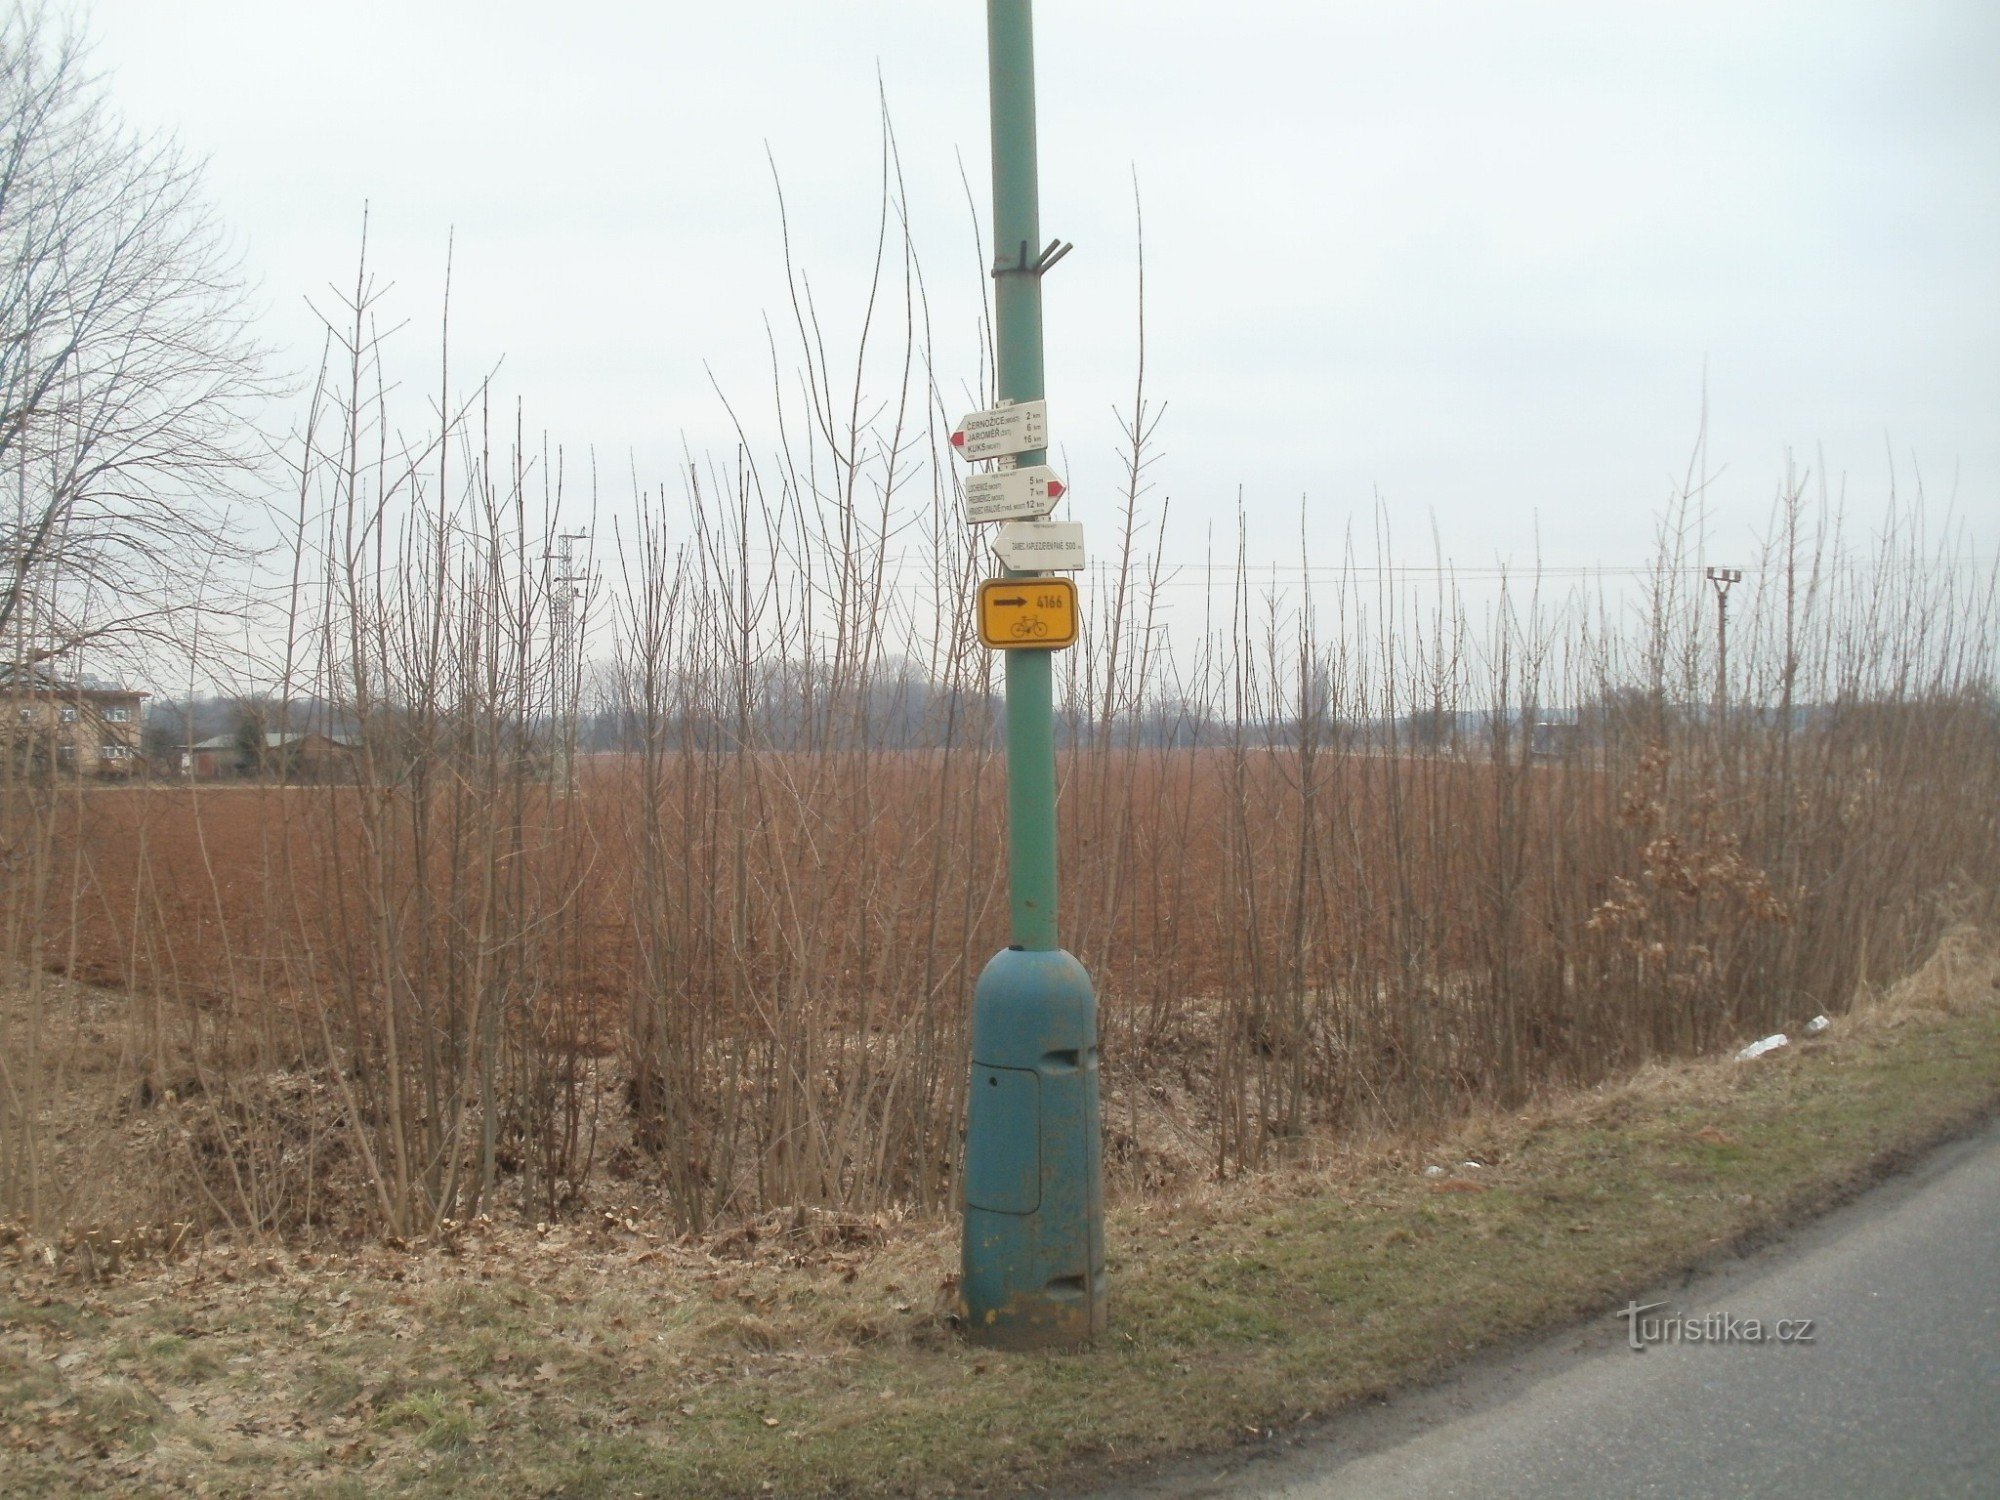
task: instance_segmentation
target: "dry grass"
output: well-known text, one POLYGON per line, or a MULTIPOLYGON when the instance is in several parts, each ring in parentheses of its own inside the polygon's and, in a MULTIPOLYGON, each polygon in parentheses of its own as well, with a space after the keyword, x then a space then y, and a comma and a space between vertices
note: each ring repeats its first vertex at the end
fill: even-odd
POLYGON ((1426 1376, 1470 1351, 1613 1306, 1629 1292, 1841 1198, 1916 1149, 2000 1106, 2000 965, 1990 940, 1960 929, 1921 970, 1826 1034, 1763 1060, 1651 1066, 1629 1080, 1507 1112, 1483 1112, 1425 1140, 1322 1141, 1289 1167, 1126 1205, 1112 1214, 1113 1334, 1085 1355, 1008 1358, 965 1348, 949 1328, 955 1241, 949 1223, 795 1210, 699 1238, 620 1210, 541 1227, 481 1220, 412 1245, 329 1254, 217 1241, 141 1242, 114 1274, 82 1244, 0 1235, 0 1479, 17 1494, 192 1488, 292 1493, 613 1490, 712 1495, 978 1492, 1247 1442, 1426 1376))

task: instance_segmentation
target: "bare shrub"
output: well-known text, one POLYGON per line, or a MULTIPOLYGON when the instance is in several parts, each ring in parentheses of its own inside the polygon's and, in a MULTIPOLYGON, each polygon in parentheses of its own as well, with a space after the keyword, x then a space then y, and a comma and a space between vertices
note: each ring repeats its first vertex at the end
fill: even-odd
MULTIPOLYGON (((567 497, 560 456, 443 386, 428 425, 392 416, 375 287, 363 272, 341 310, 313 421, 294 449, 296 566, 269 703, 352 745, 352 775, 311 785, 86 794, 69 784, 6 806, 5 939, 29 976, 83 972, 135 994, 134 1074, 175 1089, 204 1213, 250 1231, 426 1233, 502 1206, 547 1219, 619 1184, 690 1231, 944 1211, 954 1200, 972 979, 1006 937, 1004 790, 994 664, 969 636, 969 595, 986 566, 961 514, 929 352, 923 279, 901 227, 890 151, 869 313, 851 360, 830 360, 802 274, 764 428, 739 411, 740 449, 651 494, 613 535, 605 596, 556 577, 567 497), (609 664, 586 684, 578 647, 595 618, 609 664), (312 1195, 353 1182, 344 1218, 312 1195)), ((1909 514, 1862 555, 1794 476, 1780 488, 1765 558, 1745 570, 1725 689, 1703 590, 1692 480, 1668 505, 1639 611, 1529 575, 1465 591, 1442 565, 1402 574, 1383 523, 1373 561, 1259 571, 1245 515, 1233 546, 1184 579, 1146 491, 1158 416, 1142 382, 1125 421, 1127 488, 1113 561, 1089 581, 1086 639, 1061 657, 1064 935, 1100 991, 1114 1162, 1132 1192, 1259 1166, 1328 1131, 1412 1127, 1797 1024, 1906 973, 1955 923, 1990 921, 2000 875, 2000 713, 1994 697, 1995 581, 1921 549, 1909 514)), ((0 1063, 0 1206, 47 1201, 25 1124, 44 1106, 20 1081, 37 1034, 14 1019, 0 1063)))

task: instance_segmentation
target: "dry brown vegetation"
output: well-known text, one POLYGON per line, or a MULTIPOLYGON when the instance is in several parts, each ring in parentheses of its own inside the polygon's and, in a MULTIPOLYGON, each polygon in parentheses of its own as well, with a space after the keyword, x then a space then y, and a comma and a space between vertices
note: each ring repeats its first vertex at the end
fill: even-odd
MULTIPOLYGON (((56 973, 93 985, 94 1075, 115 1074, 120 1108, 172 1116, 151 1138, 149 1215, 268 1232, 415 1235, 510 1204, 538 1218, 636 1198, 689 1229, 795 1208, 940 1211, 951 1204, 969 981, 1004 934, 1003 768, 986 728, 960 748, 890 745, 864 720, 827 748, 707 747, 680 717, 635 751, 578 756, 560 777, 540 758, 383 757, 359 787, 13 789, 8 924, 27 986, 8 1010, 7 1208, 50 1228, 81 1213, 97 1180, 64 1172, 52 1133, 65 1079, 34 1060, 74 1031, 57 1020, 56 973)), ((1142 1192, 1257 1166, 1324 1130, 1438 1124, 1481 1100, 1502 1103, 1798 1023, 1886 980, 1994 889, 2000 724, 1984 694, 1956 683, 1951 691, 1833 703, 1791 731, 1662 711, 1642 735, 1601 732, 1542 758, 1507 724, 1414 751, 1393 719, 1362 734, 1332 701, 1317 721, 1204 717, 1200 745, 1165 749, 1113 731, 1064 752, 1066 939, 1094 973, 1103 1001, 1112 1180, 1142 1192)))
MULTIPOLYGON (((606 539, 614 576, 584 583, 551 568, 568 496, 563 459, 498 426, 482 390, 412 440, 391 407, 374 282, 359 276, 294 465, 293 565, 275 606, 270 728, 310 712, 357 743, 352 785, 112 789, 16 777, 0 789, 0 939, 25 978, 0 1020, 0 1212, 48 1230, 75 1219, 94 1184, 62 1165, 66 1037, 53 975, 97 984, 118 1099, 163 1121, 142 1173, 164 1216, 264 1235, 418 1237, 496 1211, 549 1220, 617 1198, 696 1231, 774 1211, 946 1212, 955 1188, 971 977, 1005 938, 1002 709, 963 604, 984 567, 958 511, 941 394, 922 388, 923 290, 885 206, 883 307, 902 295, 897 336, 834 374, 800 283, 801 382, 778 390, 772 453, 690 473, 606 539)), ((1063 937, 1100 986, 1112 1180, 1138 1192, 1265 1165, 1327 1130, 1425 1125, 1835 1012, 1913 963, 1954 919, 1989 916, 2000 878, 1995 582, 1921 542, 1920 511, 1858 555, 1800 481, 1783 486, 1717 682, 1713 618, 1686 527, 1699 483, 1674 500, 1641 608, 1509 584, 1483 613, 1453 589, 1305 572, 1294 586, 1252 584, 1247 540, 1211 569, 1201 617, 1173 607, 1165 523, 1144 505, 1152 423, 1142 388, 1127 428, 1130 486, 1112 559, 1089 583, 1086 641, 1062 657, 1063 937)))
MULTIPOLYGON (((1400 1388, 1471 1352, 1610 1309, 1739 1242, 1831 1205, 1936 1141, 1992 1115, 2000 1091, 2000 957, 1989 935, 1955 927, 1921 968, 1817 1035, 1749 1064, 1720 1059, 1647 1065, 1631 1078, 1510 1111, 1483 1109, 1419 1142, 1394 1133, 1318 1142, 1278 1169, 1189 1186, 1170 1202, 1130 1196, 1108 1215, 1116 1324, 1094 1349, 1057 1357, 997 1357, 952 1336, 954 1231, 937 1219, 794 1208, 690 1237, 667 1233, 645 1207, 609 1203, 554 1224, 483 1218, 407 1245, 284 1246, 181 1231, 39 1237, 0 1221, 0 1479, 11 1493, 327 1493, 960 1494, 1103 1482, 1127 1465, 1311 1435, 1314 1416, 1400 1388)), ((73 986, 62 1007, 87 1027, 105 997, 73 986)), ((128 1133, 155 1125, 151 1111, 127 1118, 128 1133)))

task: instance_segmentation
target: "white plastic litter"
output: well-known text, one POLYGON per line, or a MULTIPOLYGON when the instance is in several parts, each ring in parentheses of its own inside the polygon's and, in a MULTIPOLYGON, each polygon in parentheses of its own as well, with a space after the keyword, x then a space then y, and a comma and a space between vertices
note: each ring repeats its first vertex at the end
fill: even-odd
POLYGON ((1443 1167, 1435 1165, 1425 1167, 1423 1176, 1434 1178, 1437 1177, 1443 1177, 1446 1173, 1443 1167))
POLYGON ((1784 1033, 1778 1033, 1761 1039, 1742 1048, 1736 1055, 1737 1061, 1746 1061, 1754 1059, 1788 1045, 1789 1039, 1784 1033))
POLYGON ((1483 1170, 1485 1164, 1477 1161, 1468 1160, 1461 1163, 1461 1169, 1474 1171, 1483 1170))
POLYGON ((1815 1016, 1805 1024, 1804 1031, 1809 1035, 1817 1035, 1827 1030, 1831 1023, 1829 1018, 1823 1014, 1815 1016))

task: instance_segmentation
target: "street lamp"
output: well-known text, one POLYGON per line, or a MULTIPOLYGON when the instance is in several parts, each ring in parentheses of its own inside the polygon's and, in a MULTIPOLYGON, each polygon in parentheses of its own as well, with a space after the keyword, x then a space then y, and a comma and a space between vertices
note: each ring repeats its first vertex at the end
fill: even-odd
POLYGON ((1718 658, 1716 692, 1716 720, 1718 736, 1722 734, 1728 711, 1727 668, 1727 600, 1730 587, 1743 579, 1743 572, 1739 569, 1709 566, 1704 574, 1716 591, 1718 626, 1718 658))

